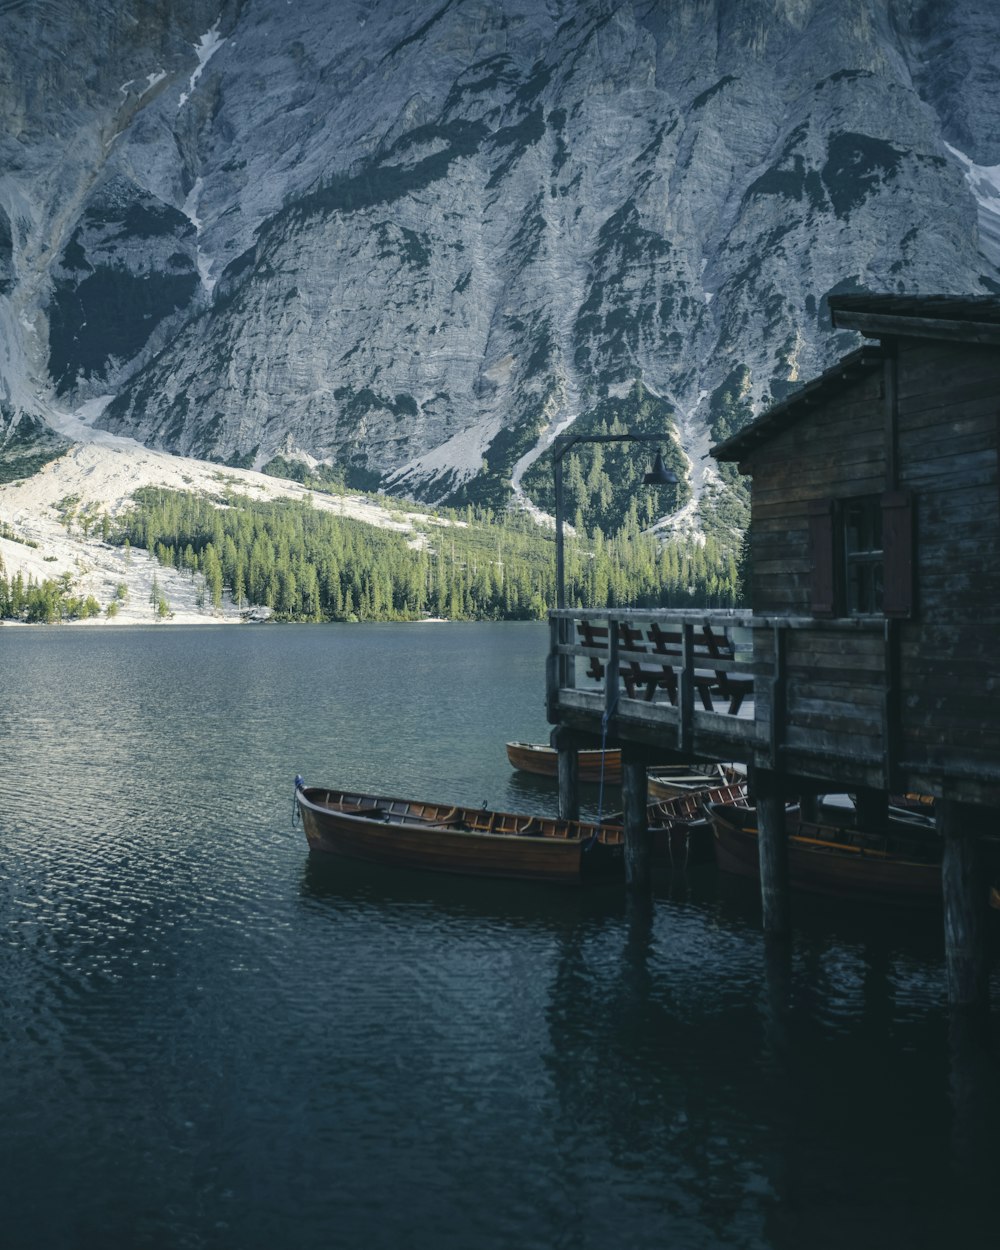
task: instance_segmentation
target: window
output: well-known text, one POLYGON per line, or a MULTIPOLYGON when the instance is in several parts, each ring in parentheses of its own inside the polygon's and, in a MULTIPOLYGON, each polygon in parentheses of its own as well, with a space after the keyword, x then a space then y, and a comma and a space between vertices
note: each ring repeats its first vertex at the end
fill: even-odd
POLYGON ((844 566, 845 606, 847 615, 873 614, 882 612, 884 555, 883 548, 881 499, 877 496, 866 496, 845 501, 842 508, 844 566))
POLYGON ((810 605, 814 617, 879 614, 889 617, 911 617, 914 600, 913 540, 913 501, 909 491, 895 491, 876 496, 861 496, 843 500, 823 499, 811 501, 808 509, 811 546, 810 605))

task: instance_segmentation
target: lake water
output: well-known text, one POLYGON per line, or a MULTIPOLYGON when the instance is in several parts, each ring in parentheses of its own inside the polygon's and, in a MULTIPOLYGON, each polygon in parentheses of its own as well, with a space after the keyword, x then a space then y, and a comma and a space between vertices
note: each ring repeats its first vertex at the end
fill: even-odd
POLYGON ((0 1244, 7 1250, 92 1247, 473 1250, 577 1248, 995 1246, 999 1115, 997 1042, 948 1018, 939 920, 797 901, 791 956, 764 949, 755 888, 705 867, 658 882, 653 908, 628 904, 619 886, 586 891, 409 874, 310 859, 292 816, 293 778, 421 798, 554 812, 553 789, 512 773, 503 750, 508 738, 544 740, 544 625, 0 629, 0 1244))

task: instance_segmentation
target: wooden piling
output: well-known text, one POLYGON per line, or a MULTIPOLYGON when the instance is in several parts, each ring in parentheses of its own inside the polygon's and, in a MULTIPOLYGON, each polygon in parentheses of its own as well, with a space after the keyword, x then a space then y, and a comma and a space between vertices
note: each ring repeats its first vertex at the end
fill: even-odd
POLYGON ((987 964, 985 946, 987 891, 979 833, 982 816, 978 809, 954 800, 941 799, 936 803, 936 823, 944 844, 942 868, 945 950, 949 1003, 954 1007, 985 1007, 988 994, 987 964))
POLYGON ((814 822, 820 822, 821 814, 820 796, 814 793, 807 793, 800 796, 799 802, 801 818, 805 821, 814 822))
POLYGON ((627 889, 636 893, 647 893, 651 888, 651 852, 648 834, 647 815, 647 761, 644 753, 633 752, 625 748, 622 753, 622 775, 624 822, 624 858, 627 889))
POLYGON ((889 825, 889 797, 887 792, 858 786, 855 798, 857 826, 871 833, 886 833, 889 825))
POLYGON ((774 937, 787 937, 790 931, 789 882, 784 787, 776 775, 758 773, 756 803, 763 930, 774 937))

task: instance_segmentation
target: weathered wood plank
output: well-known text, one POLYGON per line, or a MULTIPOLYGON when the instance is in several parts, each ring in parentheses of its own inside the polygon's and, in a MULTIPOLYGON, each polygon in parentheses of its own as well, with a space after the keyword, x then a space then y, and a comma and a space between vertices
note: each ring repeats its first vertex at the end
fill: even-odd
MULTIPOLYGON (((966 622, 956 624, 953 631, 928 633, 914 639, 906 638, 901 652, 909 668, 923 675, 929 671, 950 680, 956 677, 964 681, 977 676, 995 676, 1000 659, 997 648, 996 623, 987 619, 973 627, 966 622)), ((974 682, 975 687, 983 686, 983 682, 974 682)))
POLYGON ((791 551, 785 556, 778 556, 768 545, 767 550, 769 558, 759 558, 756 546, 754 556, 754 572, 762 577, 775 576, 785 577, 796 574, 808 575, 812 563, 804 553, 796 551, 791 551))
POLYGON ((849 735, 857 733, 873 738, 881 738, 882 730, 882 719, 880 713, 878 716, 846 713, 838 715, 829 710, 812 712, 808 710, 808 706, 819 702, 809 700, 805 707, 800 700, 790 701, 788 715, 789 729, 793 727, 798 730, 816 730, 837 734, 849 735))
POLYGON ((811 628, 788 631, 794 635, 791 645, 794 649, 794 654, 809 656, 816 654, 862 652, 876 654, 881 648, 883 623, 879 620, 871 619, 868 628, 837 628, 838 624, 847 624, 847 619, 828 621, 814 621, 811 628))
POLYGON ((768 579, 754 578, 755 601, 763 608, 770 612, 795 611, 807 611, 809 603, 808 583, 797 581, 790 585, 776 578, 768 579))
POLYGON ((790 724, 787 729, 786 742, 789 750, 798 750, 815 754, 832 753, 837 757, 844 757, 881 766, 882 758, 882 735, 865 735, 853 733, 837 733, 809 728, 803 729, 790 724))
POLYGON ((916 490, 954 491, 962 493, 958 502, 961 507, 962 498, 968 500, 970 492, 996 490, 997 472, 995 454, 991 452, 977 452, 966 455, 956 455, 948 458, 923 461, 918 465, 907 466, 906 485, 916 490))
POLYGON ((884 657, 859 654, 839 654, 832 652, 818 657, 806 666, 798 659, 787 667, 787 681, 797 689, 806 689, 819 683, 832 685, 845 692, 845 698, 853 693, 854 688, 869 687, 880 684, 884 668, 884 657))
POLYGON ((832 704, 841 705, 847 703, 851 706, 870 707, 881 707, 884 697, 884 692, 880 685, 853 685, 846 687, 841 683, 826 683, 818 681, 802 681, 797 684, 795 694, 796 699, 811 699, 828 701, 832 704))
POLYGON ((765 465, 755 468, 754 479, 755 487, 759 482, 778 477, 793 477, 799 468, 811 473, 820 467, 836 473, 844 464, 862 463, 866 457, 878 458, 883 455, 883 435, 877 424, 873 426, 873 416, 870 411, 862 422, 839 426, 824 425, 821 430, 814 431, 813 436, 800 444, 775 444, 765 465))
POLYGON ((754 496, 751 507, 752 514, 769 503, 785 501, 786 505, 826 496, 845 498, 877 493, 885 486, 885 465, 866 458, 855 465, 845 464, 834 478, 819 470, 810 474, 808 466, 802 466, 801 472, 764 479, 758 488, 756 480, 754 486, 754 496))
MULTIPOLYGON (((995 408, 975 418, 965 417, 947 422, 933 423, 899 430, 899 444, 902 454, 909 460, 946 457, 957 452, 987 451, 996 449, 995 408)), ((998 401, 994 398, 994 407, 998 401)))
POLYGON ((914 740, 937 741, 950 746, 956 746, 963 741, 972 749, 980 751, 993 751, 1000 748, 1000 731, 988 705, 984 703, 978 715, 972 710, 942 706, 939 699, 922 707, 908 705, 905 729, 906 736, 914 740))

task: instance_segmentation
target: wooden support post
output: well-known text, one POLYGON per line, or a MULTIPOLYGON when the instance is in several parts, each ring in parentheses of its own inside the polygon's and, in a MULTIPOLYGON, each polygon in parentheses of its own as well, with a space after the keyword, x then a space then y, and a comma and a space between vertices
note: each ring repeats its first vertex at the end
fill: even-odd
POLYGON ((549 616, 549 650, 546 660, 546 708, 548 723, 553 724, 558 721, 559 715, 560 688, 564 684, 563 677, 565 666, 565 659, 558 650, 564 633, 564 623, 561 619, 549 616))
POLYGON ((787 937, 790 931, 789 883, 784 788, 778 777, 773 774, 758 774, 756 803, 763 928, 766 933, 774 937, 787 937))
POLYGON ((685 622, 681 629, 681 643, 682 663, 679 680, 678 750, 686 756, 690 753, 693 736, 694 698, 694 650, 693 627, 689 622, 685 622))
POLYGON ((648 893, 651 887, 651 853, 647 822, 647 783, 646 756, 624 747, 622 753, 622 770, 624 825, 624 855, 626 884, 629 890, 636 893, 648 893))
POLYGON ((889 818, 889 797, 887 792, 863 787, 858 787, 855 797, 856 823, 858 828, 873 833, 884 833, 888 830, 889 818))
POLYGON ((786 680, 787 630, 776 623, 773 628, 773 668, 771 686, 771 701, 769 729, 771 764, 773 768, 778 768, 784 752, 785 744, 787 701, 786 680))
POLYGON ((815 793, 808 793, 800 796, 799 804, 801 817, 805 821, 816 823, 820 818, 820 810, 819 795, 815 793))
POLYGON ((979 833, 981 815, 977 808, 957 801, 943 799, 936 802, 936 824, 944 842, 942 873, 945 949, 949 1002, 952 1007, 986 1007, 988 994, 987 965, 985 947, 987 892, 979 833))

